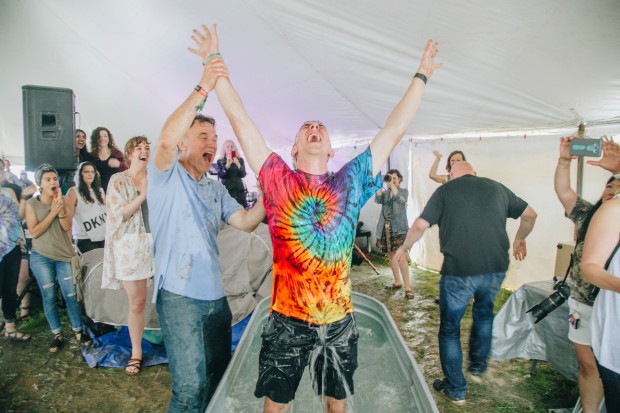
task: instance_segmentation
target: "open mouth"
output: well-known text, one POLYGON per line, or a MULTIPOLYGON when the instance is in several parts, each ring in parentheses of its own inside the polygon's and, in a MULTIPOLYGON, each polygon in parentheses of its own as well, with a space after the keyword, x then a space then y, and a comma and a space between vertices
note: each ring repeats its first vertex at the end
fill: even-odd
POLYGON ((210 163, 211 163, 214 156, 214 152, 212 151, 208 151, 204 153, 203 154, 203 159, 204 159, 210 163))
POLYGON ((50 186, 50 191, 51 189, 52 193, 56 194, 58 191, 58 187, 56 186, 52 186, 51 188, 50 186))
POLYGON ((321 142, 321 138, 318 134, 314 133, 309 135, 308 134, 307 141, 309 143, 319 143, 321 142))
POLYGON ((145 163, 148 159, 149 158, 145 155, 141 156, 139 158, 140 161, 145 161, 145 163))

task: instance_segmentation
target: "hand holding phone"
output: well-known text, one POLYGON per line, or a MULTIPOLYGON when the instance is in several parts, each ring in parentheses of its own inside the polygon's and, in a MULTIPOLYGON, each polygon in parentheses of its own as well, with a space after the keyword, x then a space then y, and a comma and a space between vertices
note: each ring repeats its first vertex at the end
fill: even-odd
POLYGON ((236 158, 237 156, 236 152, 237 151, 233 150, 231 152, 231 158, 236 158))
POLYGON ((570 152, 571 156, 581 156, 598 157, 601 155, 602 145, 602 139, 574 139, 570 141, 570 152))

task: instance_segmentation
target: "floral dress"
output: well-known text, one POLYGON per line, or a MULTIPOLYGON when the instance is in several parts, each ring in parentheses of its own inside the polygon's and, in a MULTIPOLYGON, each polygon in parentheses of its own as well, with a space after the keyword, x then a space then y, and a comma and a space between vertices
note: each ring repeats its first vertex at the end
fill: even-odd
POLYGON ((121 285, 118 281, 134 281, 151 278, 153 274, 153 267, 151 251, 152 240, 151 235, 147 230, 143 216, 142 208, 140 208, 124 222, 122 208, 137 197, 138 193, 128 170, 112 175, 106 197, 107 218, 102 281, 102 288, 119 289, 121 285))

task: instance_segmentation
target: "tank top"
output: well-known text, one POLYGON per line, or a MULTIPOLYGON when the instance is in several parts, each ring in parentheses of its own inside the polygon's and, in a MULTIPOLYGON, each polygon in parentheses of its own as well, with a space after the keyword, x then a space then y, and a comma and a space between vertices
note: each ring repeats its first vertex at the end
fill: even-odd
MULTIPOLYGON (((32 243, 33 248, 38 254, 57 261, 70 262, 75 255, 74 249, 67 233, 61 226, 58 217, 55 217, 46 231, 37 238, 33 238, 32 243)), ((39 196, 29 199, 28 204, 33 208, 38 222, 44 220, 50 212, 51 208, 51 203, 47 205, 41 202, 39 196)))
MULTIPOLYGON (((105 238, 106 208, 104 204, 99 203, 92 188, 90 190, 91 198, 95 201, 92 203, 87 202, 79 192, 77 188, 73 187, 69 191, 75 191, 77 202, 73 219, 72 231, 74 240, 90 240, 94 242, 103 241, 105 238)), ((106 198, 101 189, 101 191, 104 200, 106 198)))

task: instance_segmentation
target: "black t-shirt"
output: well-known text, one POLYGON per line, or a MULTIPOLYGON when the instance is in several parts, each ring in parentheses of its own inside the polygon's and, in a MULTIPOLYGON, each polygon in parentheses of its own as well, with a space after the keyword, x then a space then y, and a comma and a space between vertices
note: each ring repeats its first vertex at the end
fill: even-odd
POLYGON ((439 187, 432 196, 420 216, 430 224, 439 226, 441 250, 444 256, 441 274, 458 276, 504 272, 508 269, 509 261, 508 251, 510 244, 506 230, 506 218, 519 218, 528 204, 503 185, 490 179, 466 174, 439 187))

